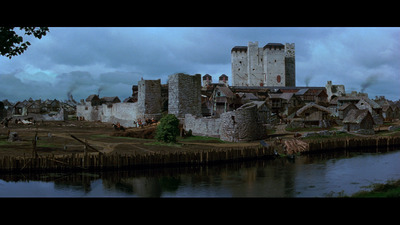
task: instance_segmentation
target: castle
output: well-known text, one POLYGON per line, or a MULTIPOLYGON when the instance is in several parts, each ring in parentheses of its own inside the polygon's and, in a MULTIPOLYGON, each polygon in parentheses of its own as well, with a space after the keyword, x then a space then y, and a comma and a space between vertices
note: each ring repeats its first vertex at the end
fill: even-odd
POLYGON ((140 80, 137 85, 132 85, 132 96, 122 102, 116 102, 98 105, 91 97, 77 106, 77 116, 89 121, 118 122, 125 127, 133 127, 138 119, 144 120, 149 118, 160 119, 164 113, 173 114, 179 118, 183 129, 187 131, 191 130, 193 135, 217 137, 225 141, 240 142, 244 141, 259 140, 266 137, 266 128, 278 123, 287 122, 291 127, 302 126, 312 126, 329 127, 330 115, 341 117, 344 105, 348 101, 361 102, 359 108, 365 109, 365 105, 373 105, 368 108, 373 116, 375 124, 383 124, 374 117, 381 117, 382 108, 368 100, 346 96, 344 85, 334 85, 329 80, 325 87, 297 87, 295 80, 295 44, 268 43, 260 49, 257 42, 249 42, 248 46, 236 46, 231 49, 232 77, 232 86, 228 85, 228 75, 222 74, 218 79, 218 83, 213 83, 211 75, 205 73, 203 77, 199 74, 191 75, 180 73, 169 75, 167 84, 161 84, 161 80, 140 80))
POLYGON ((232 77, 232 86, 277 86, 281 87, 292 86, 296 86, 295 73, 295 43, 287 43, 284 45, 280 43, 269 43, 260 49, 258 46, 258 41, 254 42, 249 42, 247 46, 236 46, 232 48, 231 53, 232 77))

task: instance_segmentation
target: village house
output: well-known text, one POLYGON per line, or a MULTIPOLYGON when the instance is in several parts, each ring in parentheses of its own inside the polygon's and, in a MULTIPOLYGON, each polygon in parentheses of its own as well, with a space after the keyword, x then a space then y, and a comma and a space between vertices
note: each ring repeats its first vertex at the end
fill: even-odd
POLYGON ((330 127, 330 123, 329 123, 331 112, 325 107, 312 102, 307 104, 301 108, 295 113, 294 118, 290 118, 291 126, 292 127, 330 127))
POLYGON ((213 93, 211 98, 212 100, 212 104, 213 106, 211 111, 211 115, 218 117, 219 117, 219 115, 225 112, 231 111, 237 108, 238 100, 235 94, 231 91, 229 87, 223 86, 216 86, 213 93))
POLYGON ((339 96, 341 97, 337 97, 335 98, 337 105, 336 103, 337 108, 339 108, 344 105, 344 104, 349 103, 357 104, 359 102, 360 98, 361 97, 355 96, 339 96))
POLYGON ((328 96, 326 92, 325 88, 303 88, 305 89, 301 89, 297 92, 294 94, 297 96, 305 103, 313 102, 318 104, 327 106, 328 104, 328 96))
POLYGON ((27 114, 38 114, 42 113, 42 104, 40 99, 38 100, 37 100, 30 102, 26 105, 27 109, 27 114))
POLYGON ((394 104, 390 107, 392 107, 393 113, 393 118, 397 120, 400 119, 400 107, 394 104))
POLYGON ((303 106, 301 99, 293 93, 269 93, 268 96, 267 103, 268 105, 274 113, 279 114, 283 117, 286 117, 295 112, 302 106, 303 106))
POLYGON ((400 111, 398 106, 392 101, 388 100, 383 96, 376 96, 374 100, 373 101, 380 105, 382 108, 382 116, 384 119, 384 120, 389 122, 396 119, 400 119, 400 111))
POLYGON ((100 98, 101 105, 102 104, 113 105, 111 104, 116 103, 121 102, 119 98, 116 96, 112 97, 104 97, 100 98))
POLYGON ((26 116, 28 112, 27 111, 27 107, 26 107, 29 102, 26 100, 22 101, 19 101, 13 106, 12 115, 25 116, 26 116))
POLYGON ((343 130, 345 130, 349 132, 355 132, 365 134, 374 134, 374 120, 370 112, 366 109, 361 110, 359 109, 352 109, 343 120, 343 130))
POLYGON ((382 108, 382 116, 385 122, 392 122, 393 118, 394 120, 394 115, 393 108, 389 105, 383 105, 382 108))
POLYGON ((94 94, 90 95, 85 99, 86 102, 90 102, 91 106, 96 106, 101 105, 101 100, 98 95, 94 94))
POLYGON ((376 125, 382 125, 383 123, 382 111, 382 107, 374 101, 370 99, 366 96, 360 96, 360 99, 356 105, 358 109, 368 109, 368 110, 372 116, 376 125))
POLYGON ((259 121, 263 124, 270 124, 273 117, 272 116, 272 112, 266 101, 250 101, 257 106, 257 110, 258 120, 259 121))
POLYGON ((358 109, 356 105, 353 103, 345 103, 345 104, 340 107, 339 106, 338 112, 338 116, 340 120, 342 120, 347 116, 348 112, 352 109, 358 109))

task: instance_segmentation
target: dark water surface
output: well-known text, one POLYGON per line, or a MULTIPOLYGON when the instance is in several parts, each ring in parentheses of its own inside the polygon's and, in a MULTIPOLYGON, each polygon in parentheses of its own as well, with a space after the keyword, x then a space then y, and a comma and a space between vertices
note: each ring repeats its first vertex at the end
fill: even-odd
POLYGON ((361 190, 368 190, 367 186, 376 183, 384 183, 390 180, 400 179, 400 150, 381 153, 372 153, 338 152, 334 153, 303 156, 298 156, 294 161, 286 158, 281 158, 234 163, 192 167, 133 170, 103 172, 51 173, 29 174, 25 173, 5 174, 0 175, 0 197, 329 197, 348 196, 361 190))

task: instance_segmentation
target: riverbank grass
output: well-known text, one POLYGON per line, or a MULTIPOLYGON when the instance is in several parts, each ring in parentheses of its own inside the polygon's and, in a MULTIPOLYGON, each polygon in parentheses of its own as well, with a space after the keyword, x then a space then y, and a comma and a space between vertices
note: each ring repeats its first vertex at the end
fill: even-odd
POLYGON ((400 196, 400 180, 389 180, 389 181, 383 184, 377 183, 378 184, 373 184, 369 187, 372 187, 372 190, 368 191, 361 191, 356 193, 351 196, 353 198, 399 198, 400 196))

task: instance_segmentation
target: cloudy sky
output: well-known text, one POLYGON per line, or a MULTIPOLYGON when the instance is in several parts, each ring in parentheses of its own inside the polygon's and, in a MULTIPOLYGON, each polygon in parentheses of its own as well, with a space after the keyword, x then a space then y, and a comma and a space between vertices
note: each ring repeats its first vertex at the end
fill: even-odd
POLYGON ((65 100, 69 91, 77 101, 90 95, 99 93, 100 97, 109 96, 117 96, 122 100, 132 95, 132 85, 137 83, 140 79, 161 79, 162 84, 167 83, 168 75, 180 72, 191 74, 211 74, 215 80, 222 74, 226 74, 231 80, 231 49, 235 46, 246 46, 249 41, 258 41, 260 48, 268 43, 295 43, 296 57, 296 86, 324 86, 329 79, 335 84, 344 84, 347 92, 364 90, 372 98, 383 95, 392 100, 400 100, 400 27, 285 27, 52 27, 51 27, 50 32, 40 40, 28 37, 24 39, 31 41, 31 45, 22 55, 11 58, 0 57, 0 100, 6 99, 13 101, 28 99, 54 99, 65 100))

